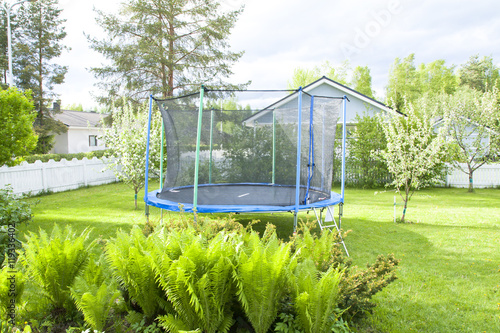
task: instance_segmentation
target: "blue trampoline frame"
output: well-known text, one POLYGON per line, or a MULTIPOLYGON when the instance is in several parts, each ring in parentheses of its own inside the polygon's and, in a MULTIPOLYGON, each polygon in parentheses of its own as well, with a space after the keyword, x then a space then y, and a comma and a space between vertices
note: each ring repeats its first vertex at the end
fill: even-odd
MULTIPOLYGON (((146 154, 145 179, 145 192, 144 201, 146 204, 146 215, 149 216, 149 206, 153 206, 158 208, 176 212, 183 210, 187 212, 206 213, 235 213, 282 212, 293 212, 294 216, 294 232, 297 227, 297 215, 299 211, 329 208, 331 206, 339 205, 339 220, 338 227, 335 222, 335 227, 340 231, 345 196, 345 171, 346 167, 345 163, 346 145, 346 102, 349 101, 346 95, 343 96, 342 125, 342 156, 341 193, 331 192, 331 198, 319 201, 309 204, 300 204, 299 196, 301 187, 300 182, 300 151, 302 136, 300 128, 302 120, 302 97, 303 91, 300 87, 298 90, 298 121, 297 156, 295 200, 295 204, 286 206, 242 205, 198 205, 197 198, 197 192, 198 186, 206 186, 205 184, 198 185, 198 178, 197 167, 199 162, 198 158, 196 159, 195 172, 194 196, 192 204, 186 204, 157 198, 157 194, 161 191, 162 184, 160 184, 160 189, 149 192, 148 186, 149 182, 149 163, 151 127, 153 96, 150 94, 149 107, 149 113, 146 154)), ((198 134, 201 126, 201 117, 203 110, 203 93, 206 89, 201 85, 200 94, 200 104, 199 111, 198 134)), ((321 212, 318 222, 322 228, 328 226, 322 226, 321 217, 321 212)), ((197 150, 199 151, 200 143, 198 139, 197 144, 197 150)), ((315 95, 311 95, 312 101, 315 95)), ((217 185, 210 184, 212 187, 217 185)))

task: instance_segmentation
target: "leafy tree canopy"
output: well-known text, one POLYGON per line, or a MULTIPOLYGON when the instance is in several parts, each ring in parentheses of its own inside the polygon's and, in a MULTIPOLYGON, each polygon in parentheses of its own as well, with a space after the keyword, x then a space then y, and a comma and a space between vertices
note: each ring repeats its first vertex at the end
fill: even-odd
POLYGON ((351 86, 353 89, 369 97, 374 98, 374 95, 372 89, 372 78, 368 66, 357 66, 354 70, 352 77, 351 86))
POLYGON ((459 75, 460 85, 465 86, 484 92, 493 89, 493 87, 500 89, 500 68, 494 64, 492 57, 484 56, 481 60, 478 55, 475 55, 470 57, 466 63, 459 68, 459 75))
POLYGON ((0 122, 0 166, 5 164, 9 166, 15 165, 21 162, 21 157, 28 155, 31 150, 36 146, 37 139, 32 126, 34 120, 37 114, 33 111, 33 104, 31 100, 31 94, 29 91, 24 93, 13 87, 6 90, 0 90, 0 119, 3 119, 0 122))
POLYGON ((348 61, 343 62, 342 65, 336 68, 329 62, 325 61, 322 65, 316 66, 312 69, 303 68, 299 67, 294 70, 291 80, 288 81, 287 84, 288 89, 298 89, 299 87, 303 87, 325 76, 342 84, 348 84, 348 72, 350 68, 348 61))
POLYGON ((417 67, 415 64, 415 54, 411 54, 404 59, 396 58, 390 70, 388 85, 386 89, 386 103, 391 105, 398 110, 403 110, 405 101, 409 102, 413 102, 425 94, 431 96, 442 93, 453 94, 458 86, 458 80, 454 72, 454 66, 447 66, 444 60, 437 60, 427 64, 423 63, 417 67))

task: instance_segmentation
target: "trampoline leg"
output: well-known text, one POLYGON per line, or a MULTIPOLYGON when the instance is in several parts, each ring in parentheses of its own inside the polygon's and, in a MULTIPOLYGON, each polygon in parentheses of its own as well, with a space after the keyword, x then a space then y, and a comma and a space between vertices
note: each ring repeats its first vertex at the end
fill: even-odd
POLYGON ((295 234, 297 232, 297 228, 298 216, 297 212, 294 212, 294 222, 293 233, 295 234))
POLYGON ((147 222, 149 222, 149 214, 150 216, 149 209, 149 205, 146 205, 145 210, 145 214, 147 222))
POLYGON ((338 228, 341 229, 341 221, 343 214, 343 203, 339 203, 339 223, 338 228))

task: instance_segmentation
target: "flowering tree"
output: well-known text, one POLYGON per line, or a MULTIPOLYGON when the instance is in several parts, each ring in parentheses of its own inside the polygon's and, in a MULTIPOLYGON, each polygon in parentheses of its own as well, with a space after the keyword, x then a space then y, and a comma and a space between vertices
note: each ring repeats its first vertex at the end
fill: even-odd
POLYGON ((484 92, 466 87, 463 87, 453 95, 444 95, 440 97, 442 111, 449 120, 449 134, 452 140, 451 149, 451 162, 455 167, 468 175, 469 179, 469 186, 468 191, 473 192, 473 172, 486 163, 494 161, 498 157, 500 148, 499 139, 499 131, 498 126, 500 119, 498 101, 498 89, 495 87, 489 91, 484 92))
MULTIPOLYGON (((137 194, 145 186, 145 173, 148 119, 147 105, 145 105, 139 110, 135 112, 129 103, 124 103, 124 105, 117 108, 113 113, 112 126, 104 129, 102 138, 114 158, 109 167, 113 169, 117 178, 129 185, 134 190, 135 196, 135 209, 138 209, 137 200, 137 194)), ((151 128, 150 157, 150 165, 154 168, 158 166, 160 161, 161 119, 159 112, 153 112, 151 128)))
POLYGON ((385 115, 381 121, 384 133, 387 140, 387 148, 378 154, 386 162, 388 170, 393 175, 393 181, 390 185, 394 186, 404 202, 404 207, 401 222, 404 222, 408 203, 415 191, 438 181, 442 170, 443 170, 446 146, 445 142, 446 126, 441 127, 436 134, 433 125, 433 107, 428 98, 422 98, 413 103, 405 102, 402 111, 408 116, 390 115, 385 115))

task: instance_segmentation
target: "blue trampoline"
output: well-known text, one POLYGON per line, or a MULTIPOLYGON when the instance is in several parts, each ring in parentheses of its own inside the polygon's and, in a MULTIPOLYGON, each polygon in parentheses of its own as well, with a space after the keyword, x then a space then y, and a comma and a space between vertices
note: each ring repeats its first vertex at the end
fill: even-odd
MULTIPOLYGON (((149 130, 146 166, 146 194, 144 198, 147 207, 152 206, 167 210, 204 213, 289 212, 294 213, 294 231, 297 225, 297 213, 303 210, 314 210, 322 228, 327 226, 328 218, 323 221, 323 210, 328 209, 326 216, 333 216, 329 208, 339 205, 339 224, 332 217, 333 225, 339 230, 344 200, 345 157, 345 119, 347 97, 314 96, 300 89, 292 91, 282 91, 248 90, 244 91, 212 90, 202 87, 198 93, 169 99, 158 99, 150 97, 150 123, 155 101, 161 113, 164 130, 167 168, 165 173, 160 172, 160 189, 148 192, 150 140, 149 130), (331 192, 333 173, 336 126, 341 112, 343 121, 341 188, 341 193, 331 192)), ((161 156, 165 147, 161 146, 161 156)))

